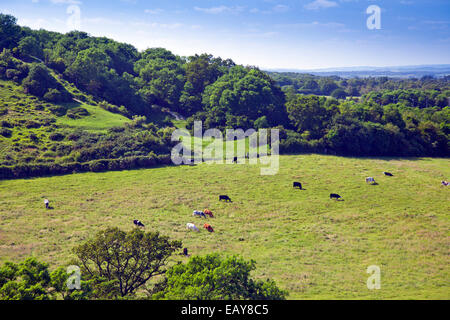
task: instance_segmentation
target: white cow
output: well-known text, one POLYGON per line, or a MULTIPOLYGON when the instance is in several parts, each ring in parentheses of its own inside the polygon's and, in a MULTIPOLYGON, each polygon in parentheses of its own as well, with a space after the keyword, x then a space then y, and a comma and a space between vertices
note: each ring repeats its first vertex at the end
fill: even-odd
POLYGON ((367 177, 366 179, 366 183, 375 183, 375 179, 372 177, 367 177))
POLYGON ((193 212, 193 216, 198 216, 206 218, 206 215, 201 211, 194 210, 193 212))
POLYGON ((193 231, 198 232, 199 230, 195 225, 191 223, 187 223, 187 225, 186 225, 188 230, 192 230, 193 231))

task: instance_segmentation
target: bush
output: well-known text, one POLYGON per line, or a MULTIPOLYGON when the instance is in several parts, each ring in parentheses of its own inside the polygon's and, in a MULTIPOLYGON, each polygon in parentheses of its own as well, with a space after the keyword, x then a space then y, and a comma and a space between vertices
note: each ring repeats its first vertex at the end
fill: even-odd
POLYGON ((35 129, 42 127, 41 123, 33 120, 27 120, 25 124, 25 127, 28 129, 36 128, 35 129))
POLYGON ((70 94, 66 94, 68 93, 64 91, 64 93, 63 93, 57 89, 49 89, 45 94, 43 97, 45 100, 51 102, 56 103, 69 102, 71 99, 70 94))
POLYGON ((65 136, 61 133, 57 132, 50 134, 49 139, 53 141, 60 141, 64 140, 65 136))
POLYGON ((6 138, 10 138, 12 135, 12 131, 8 129, 4 128, 0 128, 0 135, 6 138))
POLYGON ((68 117, 72 119, 80 119, 83 117, 89 116, 90 115, 88 111, 86 109, 79 107, 77 108, 69 109, 66 114, 67 116, 68 117))
POLYGON ((50 112, 59 117, 66 115, 67 109, 61 106, 51 106, 47 108, 51 111, 50 112))

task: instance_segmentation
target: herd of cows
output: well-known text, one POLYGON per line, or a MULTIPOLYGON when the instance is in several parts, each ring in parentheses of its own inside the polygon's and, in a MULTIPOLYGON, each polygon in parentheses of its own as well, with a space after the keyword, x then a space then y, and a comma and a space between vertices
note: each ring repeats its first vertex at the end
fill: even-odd
MULTIPOLYGON (((213 212, 208 209, 204 209, 203 211, 194 210, 192 216, 196 217, 207 218, 214 218, 213 212)), ((191 231, 199 232, 199 228, 193 223, 187 223, 186 228, 191 231)), ((232 202, 231 198, 227 195, 219 195, 219 201, 223 201, 228 203, 232 202)), ((330 193, 330 199, 334 199, 344 201, 341 195, 334 193, 330 193)), ((293 182, 293 189, 304 190, 301 182, 293 182)), ((202 227, 211 233, 214 232, 214 228, 210 224, 206 223, 202 227)), ((146 226, 139 220, 134 219, 133 224, 137 227, 142 228, 146 226)), ((376 184, 374 177, 368 177, 365 179, 366 183, 376 184)), ((44 202, 46 209, 53 209, 49 205, 49 200, 45 198, 44 202)), ((446 181, 442 181, 441 184, 444 186, 450 186, 450 183, 446 181)), ((393 177, 393 174, 388 172, 382 172, 386 176, 393 177)), ((188 256, 187 249, 188 248, 184 248, 183 254, 188 256)))
MULTIPOLYGON (((194 210, 192 216, 196 217, 207 218, 207 217, 214 218, 213 214, 208 208, 203 211, 194 210)), ((198 232, 200 231, 198 227, 193 223, 187 223, 186 226, 187 230, 198 232)), ((219 201, 232 202, 230 197, 227 195, 219 195, 219 201)), ((330 199, 334 199, 344 201, 341 195, 334 193, 330 193, 330 199)), ((304 190, 302 184, 299 182, 293 182, 293 188, 295 189, 304 190)), ((214 230, 210 224, 206 223, 203 226, 203 228, 212 233, 214 230)), ((376 184, 374 177, 366 177, 366 183, 376 184)), ((143 223, 137 219, 132 222, 138 227, 145 227, 143 223)), ((393 177, 393 174, 388 172, 382 172, 386 176, 393 177)), ((444 184, 444 180, 442 183, 444 184)))

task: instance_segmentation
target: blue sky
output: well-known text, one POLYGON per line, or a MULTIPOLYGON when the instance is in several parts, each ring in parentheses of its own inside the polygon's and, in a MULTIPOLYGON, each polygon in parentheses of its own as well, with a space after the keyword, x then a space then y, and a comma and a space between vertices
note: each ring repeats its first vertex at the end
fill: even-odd
POLYGON ((18 23, 36 29, 42 28, 62 32, 69 32, 74 26, 95 36, 106 36, 122 42, 131 43, 141 51, 149 47, 164 47, 180 55, 191 55, 197 53, 208 53, 225 58, 230 58, 240 64, 258 66, 265 69, 283 68, 294 69, 309 69, 333 67, 414 65, 419 64, 450 64, 450 1, 446 0, 303 0, 251 0, 247 1, 229 0, 216 1, 212 0, 152 0, 148 1, 140 0, 0 0, 0 12, 12 14, 18 18, 18 23), (370 5, 377 5, 381 10, 381 29, 368 30, 366 22, 370 15, 365 12, 370 5))

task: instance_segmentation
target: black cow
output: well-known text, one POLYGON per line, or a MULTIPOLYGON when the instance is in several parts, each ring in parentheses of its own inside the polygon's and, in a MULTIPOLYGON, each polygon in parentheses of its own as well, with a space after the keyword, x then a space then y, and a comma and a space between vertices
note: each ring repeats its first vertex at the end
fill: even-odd
POLYGON ((225 195, 220 195, 219 197, 219 201, 222 201, 231 202, 231 198, 230 200, 229 196, 225 195))
POLYGON ((342 197, 341 196, 337 194, 331 193, 330 195, 330 199, 342 199, 342 197))
POLYGON ((183 249, 183 254, 184 256, 188 256, 188 249, 186 248, 183 249))
POLYGON ((393 174, 388 172, 384 172, 383 171, 384 175, 389 176, 391 176, 392 178, 393 174))
POLYGON ((141 227, 145 227, 145 226, 142 222, 138 220, 134 220, 133 222, 136 226, 141 227))
POLYGON ((302 190, 302 184, 299 182, 294 182, 293 184, 293 188, 297 188, 301 190, 302 190))
POLYGON ((233 163, 237 163, 238 161, 238 157, 234 157, 233 162, 233 163))

